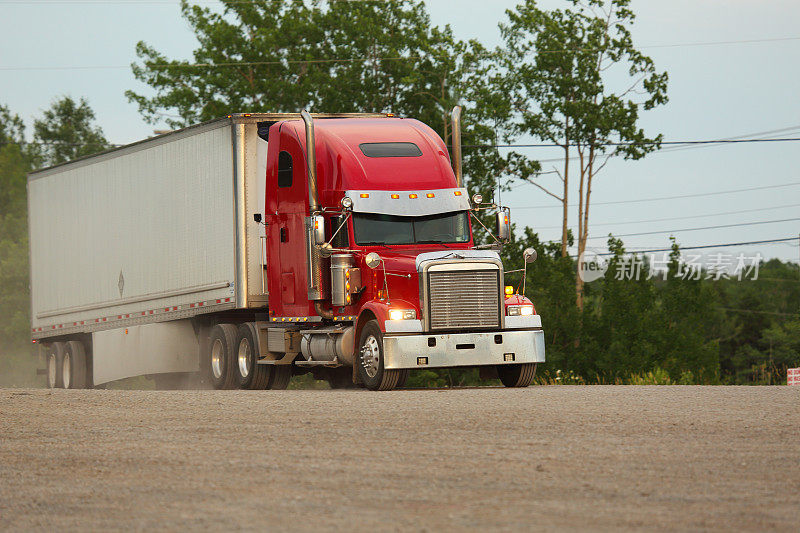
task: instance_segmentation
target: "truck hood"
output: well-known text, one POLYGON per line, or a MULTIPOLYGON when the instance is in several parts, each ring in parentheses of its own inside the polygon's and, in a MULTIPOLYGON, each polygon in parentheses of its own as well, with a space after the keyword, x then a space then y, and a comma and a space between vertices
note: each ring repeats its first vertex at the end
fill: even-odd
POLYGON ((421 253, 416 256, 415 263, 415 269, 420 272, 426 262, 444 259, 451 259, 455 261, 467 261, 477 259, 490 259, 500 261, 499 255, 496 251, 488 250, 472 250, 454 249, 452 250, 447 250, 421 253))
POLYGON ((387 272, 398 273, 416 273, 420 271, 427 262, 445 259, 450 259, 454 261, 467 261, 477 259, 483 259, 500 260, 499 254, 495 251, 489 250, 451 249, 434 251, 419 253, 415 251, 407 250, 388 250, 378 250, 378 252, 384 260, 387 272))

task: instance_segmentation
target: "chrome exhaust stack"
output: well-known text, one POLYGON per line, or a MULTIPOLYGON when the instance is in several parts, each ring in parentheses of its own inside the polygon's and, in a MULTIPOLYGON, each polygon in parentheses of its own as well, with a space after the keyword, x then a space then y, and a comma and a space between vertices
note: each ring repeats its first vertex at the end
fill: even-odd
POLYGON ((317 191, 316 171, 315 136, 314 121, 311 115, 306 110, 302 110, 301 115, 305 125, 306 141, 306 154, 308 174, 309 198, 309 209, 312 216, 319 210, 319 203, 317 191))
POLYGON ((309 214, 305 221, 306 227, 307 269, 307 282, 308 300, 316 301, 315 307, 321 316, 328 318, 332 317, 332 312, 326 312, 320 304, 319 300, 324 300, 327 296, 323 283, 323 262, 316 242, 320 222, 325 223, 317 218, 320 210, 317 189, 316 174, 315 139, 314 120, 307 110, 303 110, 300 115, 305 124, 307 172, 308 176, 309 214))
POLYGON ((460 122, 462 107, 460 106, 455 106, 451 112, 452 134, 452 157, 457 187, 463 187, 462 170, 462 158, 461 135, 461 127, 460 122))

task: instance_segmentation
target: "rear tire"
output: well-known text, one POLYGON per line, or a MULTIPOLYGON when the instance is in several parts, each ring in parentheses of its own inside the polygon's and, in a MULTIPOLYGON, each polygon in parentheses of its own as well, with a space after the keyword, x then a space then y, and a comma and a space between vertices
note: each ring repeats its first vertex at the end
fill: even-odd
POLYGON ((212 327, 209 337, 208 347, 209 353, 207 359, 209 363, 208 369, 211 381, 215 389, 233 389, 236 385, 236 376, 233 367, 235 363, 237 329, 236 326, 229 324, 220 324, 212 327))
POLYGON ((246 323, 239 326, 237 338, 235 363, 233 367, 239 387, 243 389, 256 390, 263 390, 267 388, 271 374, 271 365, 257 365, 260 354, 255 327, 253 323, 246 323))
POLYGON ((291 379, 293 370, 292 365, 271 365, 271 374, 268 387, 266 388, 273 390, 286 390, 291 379))
POLYGON ((395 389, 403 371, 399 370, 385 370, 384 362, 383 335, 376 320, 371 320, 363 327, 359 341, 359 350, 356 354, 355 362, 359 378, 369 390, 379 391, 386 391, 395 389))
POLYGON ((62 375, 63 365, 64 345, 60 342, 55 342, 48 345, 47 358, 47 382, 48 388, 63 388, 63 379, 62 375))
POLYGON ((507 387, 526 387, 530 385, 535 375, 536 369, 536 363, 522 363, 524 364, 497 365, 498 376, 503 385, 507 387))
POLYGON ((331 389, 352 389, 357 388, 357 385, 353 383, 352 374, 352 368, 346 367, 330 369, 327 378, 327 380, 331 389))
POLYGON ((62 371, 64 388, 79 389, 86 388, 87 380, 87 366, 85 350, 83 344, 78 341, 68 341, 65 346, 64 365, 64 370, 62 371), (66 367, 69 363, 69 374, 67 374, 66 367))

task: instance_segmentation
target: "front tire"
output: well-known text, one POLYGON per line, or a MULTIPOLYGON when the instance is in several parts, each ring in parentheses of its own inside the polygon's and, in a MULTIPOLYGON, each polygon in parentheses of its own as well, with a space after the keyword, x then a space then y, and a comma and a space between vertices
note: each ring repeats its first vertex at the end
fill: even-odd
POLYGON ((517 388, 528 387, 531 383, 535 375, 536 369, 536 363, 523 363, 521 364, 499 365, 497 367, 498 377, 504 386, 517 388))
POLYGON ((394 389, 403 373, 401 370, 385 370, 384 365, 383 336, 376 320, 371 320, 362 329, 359 341, 360 350, 356 355, 356 361, 358 376, 367 389, 385 391, 394 389))
POLYGON ((237 329, 234 325, 228 324, 220 324, 213 327, 210 333, 208 346, 209 352, 207 359, 209 363, 209 372, 210 378, 215 389, 231 389, 235 388, 236 382, 236 376, 232 365, 236 364, 235 360, 237 329))
POLYGON ((267 389, 271 375, 271 367, 268 365, 261 365, 257 364, 260 353, 254 324, 250 323, 243 323, 238 329, 236 359, 235 357, 234 371, 239 387, 243 389, 256 390, 262 390, 267 389))

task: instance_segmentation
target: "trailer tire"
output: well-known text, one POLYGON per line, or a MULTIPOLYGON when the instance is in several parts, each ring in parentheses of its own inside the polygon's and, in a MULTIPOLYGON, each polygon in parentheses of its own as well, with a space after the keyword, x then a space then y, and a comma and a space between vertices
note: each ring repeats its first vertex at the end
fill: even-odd
POLYGON ((207 359, 209 362, 209 372, 210 378, 215 389, 232 389, 236 387, 236 377, 233 366, 235 363, 237 328, 231 324, 218 324, 211 329, 209 337, 208 347, 209 353, 207 359))
POLYGON ((536 369, 536 363, 521 363, 523 364, 497 365, 497 371, 499 379, 505 387, 528 387, 531 383, 535 375, 536 369))
POLYGON ((64 345, 60 342, 55 342, 48 345, 47 354, 47 384, 48 388, 63 388, 63 380, 62 375, 63 363, 64 345))
POLYGON ((271 367, 267 365, 261 365, 257 364, 260 354, 255 327, 254 323, 244 323, 239 326, 237 337, 235 362, 233 366, 239 387, 243 389, 256 390, 263 390, 267 388, 271 374, 271 367))
POLYGON ((355 362, 359 378, 368 390, 385 391, 395 389, 403 371, 399 370, 385 370, 384 365, 383 336, 376 320, 371 320, 365 324, 361 332, 358 346, 360 347, 357 353, 355 362))
POLYGON ((87 380, 87 366, 85 350, 83 344, 79 341, 69 341, 65 344, 64 359, 64 367, 62 371, 63 388, 80 389, 86 388, 87 380), (69 372, 67 372, 67 366, 69 366, 69 372))

